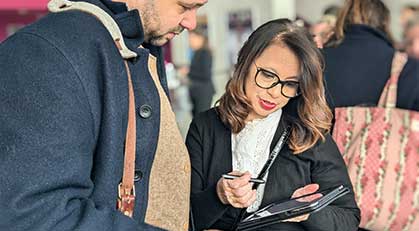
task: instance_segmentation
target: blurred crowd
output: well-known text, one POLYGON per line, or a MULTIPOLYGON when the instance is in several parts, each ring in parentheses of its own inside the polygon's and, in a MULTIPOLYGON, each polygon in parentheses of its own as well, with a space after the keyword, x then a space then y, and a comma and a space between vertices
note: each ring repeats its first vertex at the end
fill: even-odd
MULTIPOLYGON (((393 41, 395 46, 398 50, 407 52, 410 56, 419 59, 419 5, 409 4, 403 6, 400 13, 399 24, 402 29, 402 37, 400 42, 393 41)), ((333 34, 336 24, 341 8, 336 5, 331 5, 324 10, 323 14, 319 20, 315 23, 311 25, 306 25, 309 29, 315 40, 319 48, 323 48, 323 47, 329 40, 333 34)), ((388 37, 392 37, 391 32, 388 37)))
MULTIPOLYGON (((362 25, 365 32, 361 32, 361 36, 365 35, 364 39, 357 40, 355 47, 364 43, 366 47, 354 53, 355 59, 359 59, 366 52, 374 52, 377 46, 370 46, 371 41, 380 44, 385 43, 384 48, 392 48, 388 52, 393 53, 393 49, 407 53, 411 59, 406 68, 409 75, 417 75, 414 60, 419 59, 419 5, 412 4, 404 5, 401 10, 398 22, 402 30, 402 37, 396 41, 390 28, 390 10, 380 1, 374 1, 383 5, 382 10, 371 8, 374 4, 369 1, 360 2, 364 10, 354 11, 348 8, 344 13, 341 5, 334 5, 327 6, 318 20, 313 23, 308 22, 304 17, 298 16, 295 23, 308 29, 318 47, 324 51, 326 62, 325 79, 330 81, 329 102, 332 108, 336 105, 336 99, 343 95, 341 87, 335 88, 331 85, 346 83, 343 77, 330 79, 330 75, 336 75, 338 71, 341 76, 347 76, 341 72, 347 68, 352 68, 360 65, 366 68, 374 67, 374 60, 380 63, 387 54, 378 54, 377 57, 373 57, 371 63, 364 62, 364 65, 355 63, 346 63, 348 53, 340 48, 335 49, 339 44, 339 47, 346 46, 346 42, 342 45, 339 40, 343 40, 344 34, 357 36, 357 28, 352 25, 362 25), (374 39, 374 36, 367 35, 380 34, 380 39, 374 39), (342 57, 343 64, 339 64, 339 57, 342 57), (335 91, 341 92, 335 96, 335 91), (355 13, 360 15, 347 15, 355 13)), ((178 67, 169 62, 167 68, 173 104, 181 130, 185 133, 191 119, 198 113, 206 110, 215 104, 216 97, 223 92, 216 93, 211 69, 213 60, 211 53, 211 47, 208 41, 208 33, 205 27, 189 32, 190 64, 183 64, 178 67)), ((367 89, 369 96, 363 97, 357 101, 346 100, 346 103, 364 103, 365 98, 369 99, 368 103, 373 104, 378 100, 379 91, 387 77, 385 73, 389 71, 389 56, 383 64, 388 68, 379 68, 383 72, 371 74, 377 76, 381 75, 379 85, 373 76, 364 86, 374 85, 378 86, 371 95, 371 89, 367 89)), ((365 78, 365 73, 358 73, 359 78, 365 78)), ((353 84, 345 85, 350 90, 353 84)), ((415 105, 406 108, 415 108, 415 105)), ((342 106, 338 101, 337 105, 342 106)), ((350 43, 349 48, 353 48, 350 43)), ((235 69, 232 65, 231 70, 235 69)))

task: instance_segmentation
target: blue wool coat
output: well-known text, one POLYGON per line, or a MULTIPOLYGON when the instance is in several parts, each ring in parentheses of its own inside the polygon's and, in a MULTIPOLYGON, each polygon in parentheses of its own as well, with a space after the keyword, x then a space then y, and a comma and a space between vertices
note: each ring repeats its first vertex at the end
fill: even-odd
POLYGON ((0 230, 160 230, 144 223, 147 200, 149 176, 156 148, 159 131, 160 109, 158 92, 147 68, 148 54, 157 55, 160 80, 167 94, 167 89, 160 49, 146 44, 138 11, 127 11, 125 5, 107 0, 87 0, 103 9, 115 19, 121 30, 128 48, 138 54, 137 58, 129 62, 134 87, 137 116, 137 148, 135 184, 137 196, 133 220, 116 211, 117 188, 122 176, 128 104, 128 83, 123 61, 108 32, 98 20, 91 15, 76 11, 48 15, 10 37, 0 45, 0 170, 0 230))
MULTIPOLYGON (((339 46, 335 47, 328 47, 323 50, 325 58, 325 80, 327 97, 329 104, 332 108, 359 105, 377 105, 383 89, 391 74, 391 67, 392 61, 395 51, 390 41, 384 33, 371 27, 364 25, 349 25, 345 31, 345 38, 339 46)), ((419 60, 409 59, 400 75, 397 92, 397 107, 405 109, 415 110, 419 111, 419 60)))

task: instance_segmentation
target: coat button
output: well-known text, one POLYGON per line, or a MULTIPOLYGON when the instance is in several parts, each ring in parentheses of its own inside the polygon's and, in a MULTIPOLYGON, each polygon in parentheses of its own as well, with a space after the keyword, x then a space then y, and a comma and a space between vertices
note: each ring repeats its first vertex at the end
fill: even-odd
POLYGON ((138 182, 139 181, 143 178, 143 174, 142 171, 141 171, 137 169, 138 170, 135 170, 134 178, 134 182, 138 182))
POLYGON ((146 104, 145 104, 141 106, 140 107, 139 112, 138 112, 140 117, 145 119, 149 118, 152 114, 152 107, 150 105, 146 104))
POLYGON ((185 173, 190 174, 191 172, 191 168, 190 163, 186 163, 184 166, 184 169, 183 169, 185 173))
POLYGON ((189 224, 189 222, 184 222, 183 224, 183 228, 184 230, 188 230, 189 224))

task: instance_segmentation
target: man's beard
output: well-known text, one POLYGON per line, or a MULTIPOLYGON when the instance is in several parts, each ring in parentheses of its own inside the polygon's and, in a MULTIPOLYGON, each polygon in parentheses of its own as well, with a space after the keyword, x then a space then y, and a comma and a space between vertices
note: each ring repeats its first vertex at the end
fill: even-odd
POLYGON ((154 1, 150 0, 146 3, 145 9, 141 13, 143 21, 143 25, 145 34, 145 41, 155 46, 162 46, 170 40, 167 37, 168 33, 172 33, 177 34, 181 33, 185 28, 180 25, 165 32, 160 31, 161 26, 162 28, 162 23, 158 13, 155 9, 154 1))
POLYGON ((156 46, 162 46, 168 42, 169 40, 167 37, 168 33, 173 33, 176 35, 182 33, 185 28, 184 28, 180 26, 177 27, 172 29, 168 32, 162 35, 157 33, 158 32, 150 32, 148 35, 148 42, 153 45, 156 46))

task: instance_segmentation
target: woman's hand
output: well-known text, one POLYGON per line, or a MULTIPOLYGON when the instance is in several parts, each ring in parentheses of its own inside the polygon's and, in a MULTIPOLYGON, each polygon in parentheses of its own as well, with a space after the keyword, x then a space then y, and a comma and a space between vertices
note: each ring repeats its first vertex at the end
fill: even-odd
MULTIPOLYGON (((309 184, 305 186, 294 191, 294 192, 291 198, 294 198, 306 195, 306 194, 310 194, 315 192, 319 189, 319 185, 317 184, 309 184)), ((304 202, 309 202, 321 197, 322 197, 322 194, 318 193, 317 193, 310 196, 298 199, 297 200, 297 201, 304 202)), ((299 222, 304 221, 308 219, 310 214, 306 214, 297 217, 286 220, 283 222, 299 222)))
POLYGON ((251 175, 249 172, 241 173, 237 171, 233 171, 228 174, 235 175, 241 176, 240 177, 232 180, 228 179, 220 178, 217 184, 217 194, 219 198, 223 204, 229 204, 236 208, 246 208, 250 206, 256 199, 256 190, 252 190, 253 184, 249 182, 251 175))

